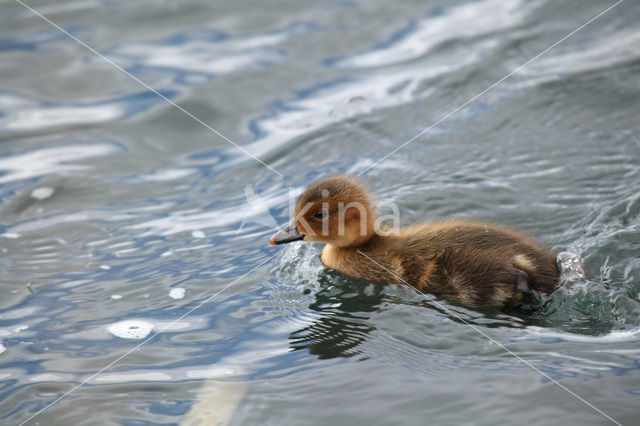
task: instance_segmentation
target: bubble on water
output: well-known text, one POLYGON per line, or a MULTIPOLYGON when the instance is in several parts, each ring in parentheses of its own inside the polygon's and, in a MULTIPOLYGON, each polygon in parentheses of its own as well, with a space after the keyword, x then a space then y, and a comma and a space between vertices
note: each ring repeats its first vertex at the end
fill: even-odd
POLYGON ((111 299, 117 300, 122 299, 123 296, 119 294, 113 294, 112 296, 111 294, 111 299))
POLYGON ((174 288, 170 290, 169 295, 172 299, 180 299, 184 298, 185 294, 185 288, 174 288))
POLYGON ((200 238, 198 239, 205 238, 205 236, 206 236, 204 232, 200 230, 196 230, 192 231, 192 236, 195 238, 200 238))
POLYGON ((132 339, 137 340, 145 338, 150 333, 153 328, 153 324, 143 320, 125 320, 113 324, 106 329, 115 336, 125 339, 132 339))
POLYGON ((102 265, 100 265, 100 269, 106 270, 110 270, 111 268, 111 266, 104 264, 102 265))
POLYGON ((54 188, 48 187, 42 187, 34 189, 31 193, 31 197, 36 199, 38 200, 42 200, 50 197, 54 192, 54 188))
POLYGON ((2 344, 0 342, 0 354, 1 354, 6 351, 6 347, 2 344))

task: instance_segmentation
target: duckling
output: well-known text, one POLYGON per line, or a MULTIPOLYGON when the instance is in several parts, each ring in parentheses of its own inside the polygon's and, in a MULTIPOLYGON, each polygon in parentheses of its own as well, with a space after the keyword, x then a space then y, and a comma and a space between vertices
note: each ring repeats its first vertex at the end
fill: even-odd
POLYGON ((376 218, 369 193, 361 183, 348 176, 337 176, 325 179, 312 185, 299 198, 293 218, 288 226, 271 237, 270 244, 275 245, 301 240, 325 242, 320 261, 326 266, 356 278, 385 283, 410 284, 421 292, 428 293, 472 307, 497 306, 519 302, 532 290, 551 294, 559 285, 559 270, 554 255, 537 245, 525 235, 502 226, 468 221, 453 221, 430 223, 405 227, 394 233, 379 230, 374 226, 376 218))

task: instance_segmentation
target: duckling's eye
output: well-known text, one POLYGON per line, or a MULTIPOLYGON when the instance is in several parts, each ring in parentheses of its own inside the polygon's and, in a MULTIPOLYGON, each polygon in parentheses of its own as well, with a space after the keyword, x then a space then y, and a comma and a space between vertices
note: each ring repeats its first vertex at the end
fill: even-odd
POLYGON ((319 219, 323 219, 328 216, 328 212, 325 210, 318 210, 314 215, 313 217, 319 219))

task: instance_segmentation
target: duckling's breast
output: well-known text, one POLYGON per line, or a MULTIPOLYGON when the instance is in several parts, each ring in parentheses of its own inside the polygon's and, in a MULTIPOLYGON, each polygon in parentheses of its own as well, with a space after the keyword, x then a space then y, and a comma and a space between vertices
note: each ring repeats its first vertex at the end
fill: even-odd
POLYGON ((327 244, 322 251, 321 260, 325 266, 339 271, 347 275, 357 278, 371 281, 393 283, 402 283, 402 271, 401 260, 391 255, 385 254, 379 250, 369 251, 366 247, 352 248, 345 248, 327 244))

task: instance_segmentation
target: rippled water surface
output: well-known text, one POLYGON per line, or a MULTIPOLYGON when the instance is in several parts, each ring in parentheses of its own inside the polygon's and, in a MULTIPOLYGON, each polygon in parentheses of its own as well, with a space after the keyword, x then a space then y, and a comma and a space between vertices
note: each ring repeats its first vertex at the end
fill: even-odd
POLYGON ((528 64, 518 68, 615 3, 602 1, 478 0, 410 2, 360 1, 199 2, 77 0, 27 3, 61 28, 57 29, 14 0, 0 4, 0 424, 182 424, 223 422, 233 424, 557 424, 638 424, 640 378, 640 4, 626 0, 528 64), (379 200, 398 204, 403 224, 458 216, 500 222, 530 232, 556 253, 570 286, 544 298, 538 311, 470 309, 416 293, 411 288, 358 281, 321 267, 318 245, 297 243, 272 248, 267 242, 275 227, 288 219, 290 197, 318 178, 337 173, 361 173, 363 177, 379 200), (427 128, 423 134, 382 161, 375 162, 427 128), (95 53, 61 32, 66 30, 95 53))

